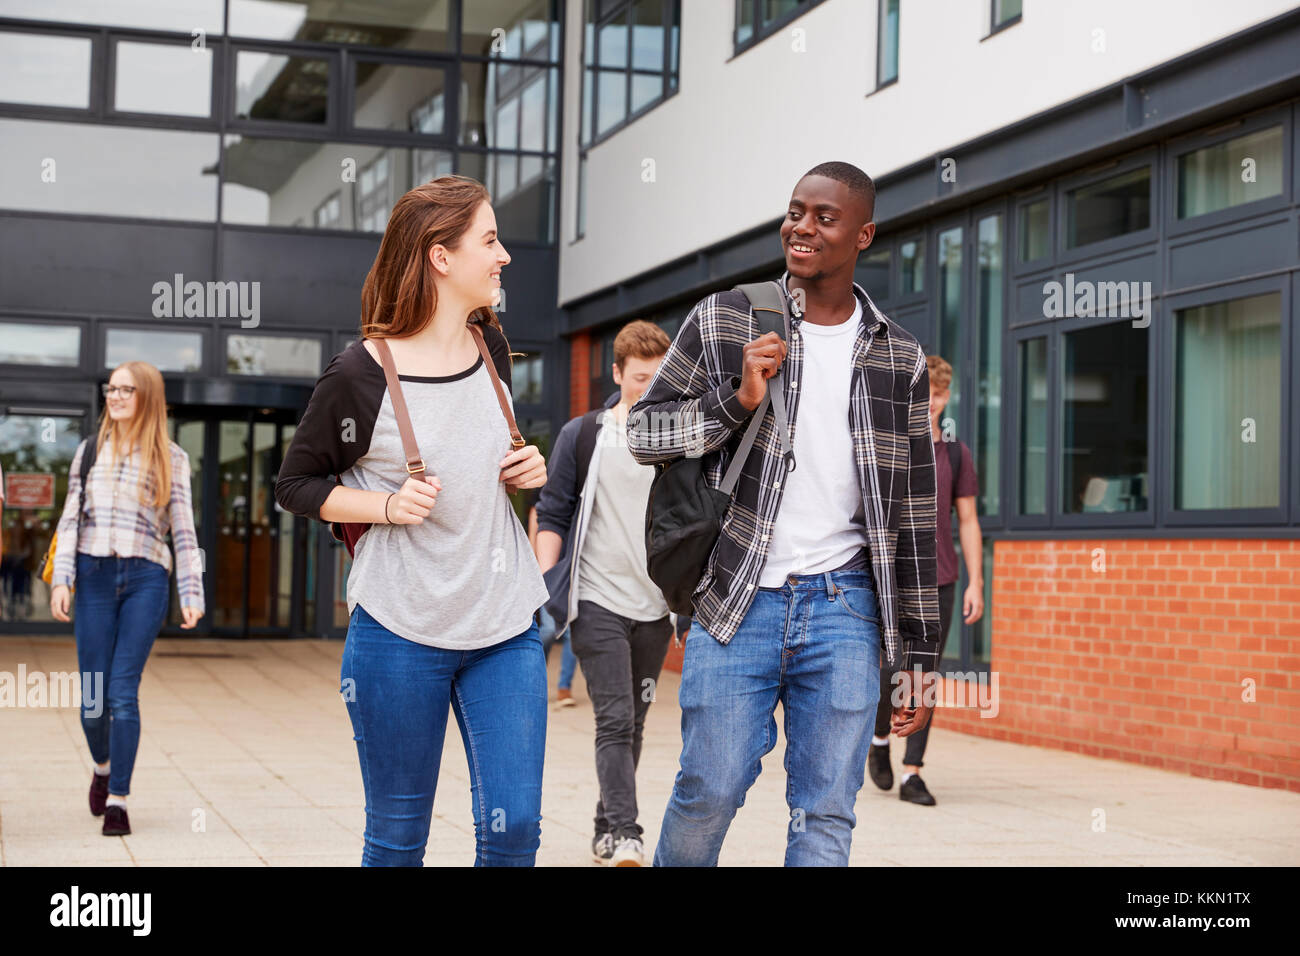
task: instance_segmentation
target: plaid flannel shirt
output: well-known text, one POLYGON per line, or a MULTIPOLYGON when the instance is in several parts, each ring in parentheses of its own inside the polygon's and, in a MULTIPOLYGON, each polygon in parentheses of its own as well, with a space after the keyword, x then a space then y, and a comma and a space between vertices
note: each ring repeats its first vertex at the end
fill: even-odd
MULTIPOLYGON (((914 337, 880 313, 862 288, 854 284, 854 292, 864 307, 854 344, 849 422, 863 498, 870 553, 888 666, 936 670, 940 645, 936 571, 936 513, 934 454, 929 416, 929 382, 925 355, 914 337)), ((636 461, 647 465, 687 456, 707 456, 704 473, 711 486, 717 488, 751 414, 738 400, 743 346, 759 336, 745 296, 731 289, 699 301, 684 321, 645 394, 630 410, 627 426, 629 447, 636 461)), ((756 438, 755 450, 742 470, 716 546, 694 596, 696 619, 723 645, 737 633, 755 595, 781 501, 784 461, 770 408, 756 438)), ((788 352, 782 367, 791 440, 797 427, 803 359, 802 320, 792 307, 788 352)))
MULTIPOLYGON (((138 448, 120 464, 108 461, 108 445, 101 449, 88 474, 84 515, 78 531, 77 506, 81 496, 80 465, 88 443, 83 440, 71 461, 65 505, 57 528, 58 538, 51 586, 75 584, 75 554, 145 558, 171 571, 172 559, 166 536, 170 530, 176 554, 177 588, 181 605, 204 610, 205 602, 202 578, 202 562, 195 533, 191 494, 191 472, 188 454, 174 442, 169 442, 171 461, 171 490, 168 507, 160 509, 138 501, 136 484, 141 472, 141 457, 138 448)), ((153 480, 150 476, 139 493, 147 502, 153 498, 153 480)))

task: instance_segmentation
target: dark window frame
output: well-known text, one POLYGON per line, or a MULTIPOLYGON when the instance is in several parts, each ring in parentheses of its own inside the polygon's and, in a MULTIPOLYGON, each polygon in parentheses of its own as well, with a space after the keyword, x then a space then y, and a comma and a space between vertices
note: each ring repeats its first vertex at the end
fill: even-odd
POLYGON ((1295 324, 1292 320, 1294 304, 1293 284, 1300 285, 1300 280, 1288 281, 1286 274, 1259 279, 1250 279, 1168 296, 1152 323, 1163 329, 1160 345, 1160 376, 1157 386, 1166 400, 1161 406, 1160 438, 1160 460, 1164 464, 1157 500, 1160 524, 1169 528, 1263 526, 1294 524, 1300 515, 1300 495, 1289 478, 1300 470, 1284 453, 1279 456, 1279 504, 1273 508, 1211 509, 1174 509, 1174 411, 1171 404, 1176 380, 1176 339, 1174 325, 1178 311, 1205 305, 1228 302, 1263 294, 1280 293, 1280 351, 1279 441, 1290 442, 1290 458, 1300 460, 1300 441, 1296 427, 1300 420, 1294 409, 1296 384, 1293 380, 1298 361, 1295 324))
POLYGON ((277 381, 300 382, 315 382, 328 364, 332 356, 329 352, 332 336, 327 333, 314 333, 300 329, 286 328, 270 328, 260 325, 255 329, 227 327, 220 328, 220 347, 219 360, 221 367, 221 377, 239 380, 264 380, 269 378, 277 381), (321 356, 320 369, 315 373, 305 376, 259 373, 248 374, 229 371, 227 363, 229 358, 229 341, 232 336, 242 336, 250 338, 288 338, 315 341, 321 345, 321 356))
POLYGON ((80 332, 77 363, 69 365, 43 365, 35 366, 19 363, 0 362, 0 375, 7 377, 39 376, 46 377, 50 372, 75 373, 83 377, 93 374, 91 357, 94 352, 93 331, 91 320, 82 318, 63 318, 31 315, 22 311, 2 311, 0 315, 0 324, 9 323, 35 326, 76 327, 80 332))
POLYGON ((894 241, 894 259, 891 269, 895 270, 892 275, 891 287, 895 295, 893 302, 895 308, 925 302, 933 289, 937 273, 931 274, 935 266, 935 255, 930 246, 937 245, 937 240, 932 240, 932 235, 940 230, 933 226, 921 231, 900 233, 894 241), (921 264, 922 285, 919 291, 904 292, 902 285, 902 247, 909 242, 915 242, 927 260, 921 264))
POLYGON ((898 0, 899 5, 895 44, 895 70, 892 77, 882 79, 883 49, 884 32, 883 28, 884 16, 884 5, 889 0, 878 0, 876 12, 876 60, 874 73, 875 85, 871 93, 884 89, 897 83, 901 72, 901 20, 902 0, 898 0))
POLYGON ((1271 109, 1247 116, 1230 125, 1218 124, 1208 130, 1170 141, 1163 152, 1164 184, 1160 194, 1166 210, 1166 235, 1171 238, 1288 209, 1293 203, 1293 172, 1296 166, 1295 149, 1295 125, 1290 108, 1271 109), (1185 218, 1178 218, 1178 162, 1183 156, 1276 126, 1281 126, 1282 149, 1281 192, 1276 195, 1185 218))
POLYGON ((765 0, 735 0, 733 7, 733 27, 732 31, 733 53, 730 59, 734 59, 781 31, 786 27, 825 1, 823 0, 798 0, 800 6, 778 17, 765 22, 762 16, 763 7, 765 0), (753 13, 754 33, 744 41, 739 41, 740 8, 744 4, 750 5, 753 13))
POLYGON ((150 332, 157 335, 176 333, 200 335, 201 353, 198 369, 185 370, 159 370, 164 377, 177 376, 211 377, 214 365, 212 343, 215 319, 207 317, 193 319, 196 324, 191 327, 163 323, 185 322, 185 319, 158 320, 152 323, 132 320, 102 319, 96 323, 92 367, 92 375, 107 381, 112 367, 107 364, 107 339, 110 331, 120 330, 150 332))
POLYGON ((341 82, 343 52, 337 49, 311 50, 300 44, 291 45, 255 44, 232 42, 226 48, 226 82, 230 94, 225 105, 224 132, 252 133, 283 138, 340 139, 343 133, 342 97, 341 82), (322 123, 299 123, 276 120, 240 119, 236 114, 238 108, 236 93, 238 55, 245 52, 281 56, 325 60, 329 65, 326 98, 326 114, 322 123), (304 131, 315 135, 303 137, 304 131))
POLYGON ((205 44, 210 54, 210 84, 208 110, 207 116, 198 116, 122 110, 117 109, 114 105, 116 93, 116 70, 119 44, 123 42, 164 46, 192 46, 192 40, 188 43, 164 40, 155 36, 131 36, 115 30, 106 37, 106 63, 104 78, 104 116, 124 120, 134 125, 136 120, 143 118, 161 119, 168 122, 181 119, 197 124, 196 128, 211 130, 217 129, 221 97, 221 84, 224 80, 221 68, 222 53, 219 44, 205 44))
POLYGON ((1059 438, 1055 427, 1053 410, 1058 406, 1059 380, 1053 372, 1057 358, 1056 336, 1051 328, 1033 327, 1010 332, 1008 337, 1012 361, 1006 375, 1010 388, 1008 405, 1012 424, 1011 430, 1013 453, 1010 457, 1007 479, 1010 490, 1007 507, 1003 508, 1002 519, 1009 530, 1046 530, 1051 528, 1059 452, 1058 448, 1059 438), (1022 513, 1021 508, 1022 439, 1020 426, 1023 419, 1023 373, 1021 355, 1024 343, 1040 338, 1045 339, 1045 365, 1047 372, 1047 422, 1045 444, 1044 512, 1040 514, 1022 513))
MULTIPOLYGON (((407 57, 355 52, 344 49, 342 58, 341 113, 341 135, 347 137, 363 137, 369 140, 381 140, 386 145, 405 145, 420 148, 435 148, 444 147, 451 151, 458 144, 459 122, 459 97, 451 95, 453 89, 458 88, 460 71, 456 65, 443 62, 431 63, 426 60, 416 63, 407 57), (361 63, 400 67, 411 67, 442 70, 443 79, 443 106, 444 128, 441 134, 408 130, 389 130, 358 126, 355 121, 357 68, 361 63)), ((408 122, 411 107, 407 106, 408 122)))
POLYGON ((661 0, 664 17, 664 54, 661 74, 662 94, 631 113, 631 75, 652 75, 651 71, 632 67, 632 30, 628 29, 626 63, 620 70, 628 80, 624 83, 624 114, 620 120, 602 132, 598 130, 599 106, 599 76, 602 70, 599 61, 599 34, 601 28, 628 16, 638 0, 613 0, 613 7, 602 16, 598 14, 597 0, 584 0, 582 25, 583 31, 579 62, 584 85, 580 88, 578 123, 579 130, 578 143, 580 154, 584 154, 638 120, 676 95, 680 88, 680 42, 674 47, 672 40, 673 30, 681 31, 681 0, 661 0), (590 65, 587 60, 587 29, 590 25, 595 45, 590 65), (584 141, 584 118, 589 105, 591 113, 590 139, 584 141), (591 95, 589 104, 586 97, 585 79, 591 75, 591 95), (671 62, 675 51, 679 57, 678 63, 671 62))
POLYGON ((1054 182, 1054 205, 1060 208, 1054 220, 1056 261, 1060 265, 1070 264, 1145 245, 1155 246, 1162 232, 1162 212, 1159 200, 1161 166, 1158 147, 1154 146, 1109 162, 1103 167, 1092 167, 1072 176, 1054 182), (1149 224, 1146 228, 1071 247, 1067 244, 1069 193, 1129 173, 1144 167, 1149 169, 1148 192, 1149 224))
POLYGON ((76 107, 34 104, 24 104, 0 100, 0 117, 62 119, 66 120, 97 119, 104 116, 106 100, 104 87, 106 31, 90 27, 68 30, 39 26, 32 21, 8 20, 0 17, 0 32, 90 40, 90 56, 86 107, 76 107))
POLYGON ((1057 208, 1055 193, 1051 188, 1045 188, 1015 199, 1013 218, 1009 231, 1012 240, 1010 270, 1016 275, 1041 271, 1055 261, 1061 250, 1055 248, 1058 235, 1057 208), (1029 260, 1021 260, 1020 253, 1023 238, 1022 219, 1024 208, 1045 200, 1048 206, 1048 252, 1043 256, 1029 260))

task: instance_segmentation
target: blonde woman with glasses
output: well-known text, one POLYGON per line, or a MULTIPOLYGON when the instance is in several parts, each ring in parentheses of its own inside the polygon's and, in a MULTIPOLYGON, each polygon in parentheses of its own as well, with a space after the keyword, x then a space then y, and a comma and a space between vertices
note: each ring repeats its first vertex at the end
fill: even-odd
POLYGON ((166 537, 171 532, 184 629, 193 629, 204 613, 202 569, 192 513, 189 458, 169 437, 162 375, 146 362, 127 362, 115 369, 103 389, 106 401, 96 436, 82 442, 71 461, 65 505, 58 526, 50 605, 54 619, 67 623, 75 592, 75 630, 79 668, 83 676, 82 724, 95 766, 89 797, 92 815, 104 815, 103 835, 118 836, 131 833, 125 804, 140 737, 138 689, 144 665, 168 612, 172 560, 166 537), (85 454, 93 456, 83 489, 81 464, 85 454))

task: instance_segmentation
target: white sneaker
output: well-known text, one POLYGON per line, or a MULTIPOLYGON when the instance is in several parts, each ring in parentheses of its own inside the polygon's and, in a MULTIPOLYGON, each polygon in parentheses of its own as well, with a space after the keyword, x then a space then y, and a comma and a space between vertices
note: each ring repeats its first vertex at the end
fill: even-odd
POLYGON ((608 865, 618 867, 639 867, 644 866, 644 849, 642 841, 638 838, 629 836, 619 838, 615 841, 613 853, 608 865))

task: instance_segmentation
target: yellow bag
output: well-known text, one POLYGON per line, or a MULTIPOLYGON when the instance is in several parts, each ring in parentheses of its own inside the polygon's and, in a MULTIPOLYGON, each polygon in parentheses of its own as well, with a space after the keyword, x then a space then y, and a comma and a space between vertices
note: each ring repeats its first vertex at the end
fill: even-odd
POLYGON ((46 553, 42 561, 42 569, 40 575, 41 579, 48 585, 52 584, 54 568, 54 562, 57 544, 57 530, 52 536, 46 553))

